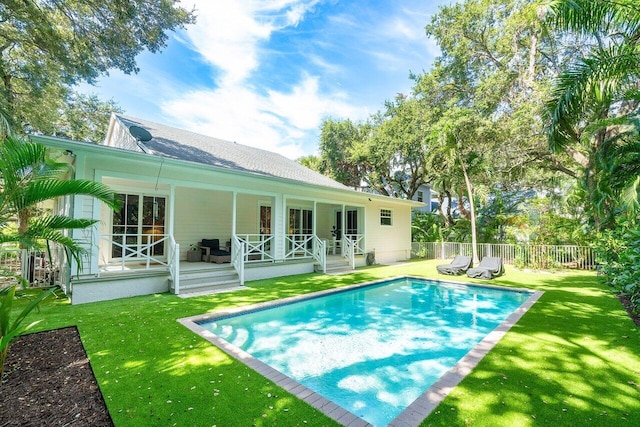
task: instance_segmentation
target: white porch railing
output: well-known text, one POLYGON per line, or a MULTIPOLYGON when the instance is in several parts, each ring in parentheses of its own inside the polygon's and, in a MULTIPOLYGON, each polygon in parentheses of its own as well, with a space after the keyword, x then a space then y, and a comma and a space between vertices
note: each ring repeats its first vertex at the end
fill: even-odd
MULTIPOLYGON (((537 245, 515 244, 483 244, 477 244, 479 258, 490 256, 502 258, 504 263, 524 268, 548 269, 557 268, 565 268, 589 270, 597 268, 596 254, 594 248, 574 245, 537 245)), ((472 255, 472 243, 440 242, 412 242, 412 258, 441 259, 452 258, 456 255, 472 255)))
POLYGON ((171 277, 174 287, 174 294, 178 295, 180 288, 180 246, 174 239, 172 235, 169 235, 169 269, 171 277))
MULTIPOLYGON (((172 259, 163 255, 153 255, 153 248, 157 245, 165 245, 171 247, 170 240, 172 237, 167 234, 141 234, 137 235, 131 234, 107 234, 100 236, 100 240, 108 244, 108 250, 112 251, 114 247, 120 248, 122 256, 106 262, 99 267, 99 274, 108 271, 119 271, 127 270, 127 264, 133 262, 146 269, 161 267, 168 269, 172 259), (136 238, 136 244, 128 244, 125 239, 134 237, 136 238)), ((167 248, 171 253, 171 248, 167 248)))
POLYGON ((364 246, 364 234, 345 234, 342 239, 341 245, 343 249, 342 254, 349 262, 352 269, 355 269, 355 255, 361 255, 365 253, 364 246))
POLYGON ((322 273, 326 273, 326 259, 327 251, 326 242, 318 237, 319 236, 313 235, 313 258, 318 262, 322 269, 322 273))
POLYGON ((234 235, 235 239, 244 244, 243 257, 245 263, 252 262, 257 262, 270 261, 275 260, 271 250, 274 239, 274 235, 256 234, 238 234, 234 235))
POLYGON ((365 253, 364 242, 364 234, 346 234, 343 239, 345 238, 351 241, 354 249, 354 255, 361 255, 365 253))
POLYGON ((242 286, 244 286, 244 268, 246 248, 246 241, 242 240, 239 236, 233 234, 232 239, 231 258, 231 262, 238 275, 240 284, 242 286))
POLYGON ((355 269, 355 242, 350 239, 346 237, 342 239, 343 255, 348 261, 352 269, 355 269))
POLYGON ((287 259, 313 258, 314 254, 314 246, 313 244, 314 238, 318 238, 313 234, 289 234, 285 236, 285 244, 286 252, 284 258, 287 259))

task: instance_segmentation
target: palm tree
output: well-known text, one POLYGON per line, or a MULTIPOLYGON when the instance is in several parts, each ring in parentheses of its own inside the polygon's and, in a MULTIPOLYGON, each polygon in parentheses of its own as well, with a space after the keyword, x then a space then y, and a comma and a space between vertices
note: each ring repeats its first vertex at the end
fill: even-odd
POLYGON ((113 208, 117 208, 120 204, 114 192, 103 184, 85 180, 66 180, 61 178, 69 171, 69 164, 51 161, 47 156, 46 149, 43 145, 26 141, 14 136, 7 136, 0 145, 0 243, 17 242, 24 248, 34 247, 39 240, 60 244, 67 250, 68 254, 76 259, 85 252, 77 242, 63 234, 64 230, 85 228, 97 222, 96 220, 72 218, 65 216, 44 214, 33 217, 34 208, 41 202, 60 197, 76 195, 88 195, 96 198, 113 208), (11 231, 7 226, 16 217, 18 221, 17 231, 11 231))
POLYGON ((638 177, 636 168, 626 168, 618 162, 615 168, 612 162, 621 150, 628 158, 629 150, 637 149, 638 125, 640 109, 640 7, 636 0, 551 0, 546 3, 550 22, 559 30, 577 33, 594 42, 592 50, 589 55, 574 62, 557 80, 548 107, 550 122, 548 132, 550 145, 553 150, 565 150, 574 158, 584 171, 584 181, 595 211, 601 219, 605 214, 612 218, 613 208, 620 199, 620 194, 627 194, 627 200, 638 201, 637 186, 638 177), (610 193, 608 187, 599 184, 603 178, 607 181, 623 182, 621 191, 610 193), (607 173, 617 176, 606 177, 607 173))
MULTIPOLYGON (((61 180, 63 174, 68 171, 68 164, 50 161, 47 156, 46 149, 43 145, 26 141, 11 135, 10 130, 5 127, 5 137, 0 144, 0 244, 9 242, 18 243, 24 248, 34 247, 38 241, 54 242, 65 248, 68 255, 79 261, 79 257, 86 251, 71 238, 63 234, 64 230, 85 228, 95 223, 93 219, 79 219, 62 216, 45 214, 32 218, 33 209, 41 202, 59 197, 77 195, 89 195, 97 198, 112 208, 117 208, 120 204, 114 192, 108 187, 100 183, 82 180, 61 180), (18 227, 16 232, 7 225, 17 217, 18 227)), ((51 291, 42 293, 23 309, 15 319, 11 320, 12 305, 17 284, 0 290, 0 376, 4 367, 10 344, 30 327, 21 325, 26 317, 51 291)), ((22 285, 26 283, 24 279, 19 278, 22 285)), ((6 274, 3 270, 0 274, 6 274)))

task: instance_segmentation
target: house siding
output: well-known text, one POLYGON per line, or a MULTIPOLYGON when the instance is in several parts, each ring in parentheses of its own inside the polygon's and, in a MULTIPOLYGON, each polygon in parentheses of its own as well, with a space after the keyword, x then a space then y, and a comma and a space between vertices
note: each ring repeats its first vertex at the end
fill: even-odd
POLYGON ((410 254, 411 244, 411 207, 395 205, 384 203, 373 203, 367 209, 366 222, 365 226, 367 231, 366 246, 366 252, 375 251, 376 259, 377 263, 388 263, 408 259, 410 254), (380 209, 390 209, 392 212, 392 225, 389 226, 380 224, 380 209))
MULTIPOLYGON (((272 206, 272 233, 281 237, 288 232, 288 207, 315 209, 316 234, 321 238, 330 239, 336 212, 345 209, 358 209, 359 233, 365 234, 365 252, 375 250, 378 262, 393 262, 409 258, 410 246, 411 203, 357 192, 289 181, 281 178, 215 168, 119 150, 80 144, 42 137, 45 142, 49 140, 58 147, 70 147, 76 154, 76 177, 103 182, 120 191, 151 195, 160 194, 171 199, 167 206, 174 206, 173 216, 168 212, 166 226, 173 223, 173 235, 181 248, 181 259, 185 259, 189 246, 205 238, 219 238, 222 244, 230 239, 233 226, 233 194, 236 193, 236 233, 241 234, 258 234, 259 205, 264 202, 272 206), (386 227, 380 225, 380 207, 393 210, 393 225, 386 227)), ((108 252, 103 246, 99 252, 99 234, 109 234, 111 211, 102 204, 87 197, 77 196, 73 204, 73 216, 100 219, 101 225, 88 230, 75 232, 74 236, 83 242, 91 257, 83 262, 83 275, 98 275, 99 256, 108 257, 108 252)), ((273 249, 276 258, 284 256, 284 239, 276 239, 273 249)))
POLYGON ((174 237, 180 245, 181 251, 180 259, 186 259, 186 253, 190 247, 203 239, 219 239, 222 246, 231 237, 230 233, 232 226, 232 194, 227 192, 213 191, 201 189, 178 187, 175 191, 174 237))

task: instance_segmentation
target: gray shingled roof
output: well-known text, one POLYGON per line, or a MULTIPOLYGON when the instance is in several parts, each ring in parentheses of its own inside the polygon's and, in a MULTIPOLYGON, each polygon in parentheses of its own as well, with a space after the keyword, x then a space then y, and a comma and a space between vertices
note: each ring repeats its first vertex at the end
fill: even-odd
POLYGON ((235 143, 140 119, 121 115, 115 115, 116 120, 127 129, 131 126, 139 126, 150 132, 153 138, 149 141, 143 143, 144 151, 130 145, 131 141, 111 141, 111 145, 116 145, 130 150, 143 151, 160 156, 193 162, 266 176, 277 177, 320 186, 343 189, 349 188, 323 175, 309 169, 296 162, 276 153, 235 143))

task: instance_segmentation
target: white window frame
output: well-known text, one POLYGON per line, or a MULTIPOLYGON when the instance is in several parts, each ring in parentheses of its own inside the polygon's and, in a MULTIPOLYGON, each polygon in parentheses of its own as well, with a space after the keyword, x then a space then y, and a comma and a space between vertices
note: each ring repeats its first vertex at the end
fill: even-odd
POLYGON ((393 226, 393 210, 388 208, 380 208, 380 225, 383 226, 393 226), (388 224, 387 225, 386 220, 388 220, 388 224))

